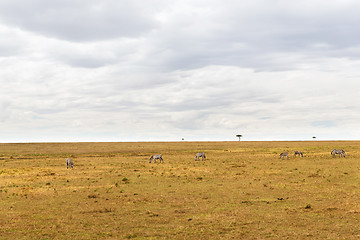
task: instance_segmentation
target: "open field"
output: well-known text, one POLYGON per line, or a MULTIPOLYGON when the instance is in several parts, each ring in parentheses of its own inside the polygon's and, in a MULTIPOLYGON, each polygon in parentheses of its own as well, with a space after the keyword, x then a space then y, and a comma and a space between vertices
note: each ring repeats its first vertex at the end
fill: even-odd
POLYGON ((235 142, 184 142, 162 143, 64 143, 0 144, 0 239, 360 239, 359 221, 360 217, 360 141, 264 142, 235 142), (343 148, 347 154, 346 158, 331 158, 330 151, 334 148, 343 148), (162 153, 165 163, 148 163, 150 155, 162 153), (193 161, 197 151, 204 151, 208 159, 203 161, 193 161), (65 160, 69 156, 74 162, 74 169, 66 169, 65 160), (290 159, 279 159, 279 153, 289 151, 290 159), (292 156, 295 149, 304 152, 304 158, 292 156))

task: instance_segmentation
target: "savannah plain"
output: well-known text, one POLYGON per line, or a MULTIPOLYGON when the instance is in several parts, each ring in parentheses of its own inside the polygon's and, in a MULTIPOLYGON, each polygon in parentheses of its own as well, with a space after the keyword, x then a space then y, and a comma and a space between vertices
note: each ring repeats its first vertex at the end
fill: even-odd
POLYGON ((98 143, 46 143, 0 144, 0 239, 360 239, 360 141, 250 142, 229 142, 174 142, 98 143), (346 158, 331 157, 330 152, 334 147, 346 150, 346 158), (159 153, 163 155, 164 163, 149 163, 150 156, 159 153), (195 153, 206 152, 206 160, 194 161, 195 153), (67 169, 65 160, 68 156, 74 161, 74 169, 67 169), (279 154, 284 151, 290 152, 290 159, 279 159, 279 154), (294 157, 293 150, 301 150, 305 157, 294 157))

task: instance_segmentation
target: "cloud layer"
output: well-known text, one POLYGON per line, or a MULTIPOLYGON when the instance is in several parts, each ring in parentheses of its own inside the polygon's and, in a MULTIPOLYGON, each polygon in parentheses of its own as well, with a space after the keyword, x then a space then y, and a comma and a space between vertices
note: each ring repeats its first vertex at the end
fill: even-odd
POLYGON ((360 116, 360 108, 356 103, 358 93, 360 72, 359 15, 357 10, 360 6, 357 1, 340 1, 308 0, 295 3, 281 0, 273 1, 257 0, 246 3, 235 1, 175 1, 150 0, 140 4, 133 1, 47 1, 43 0, 13 1, 2 0, 0 5, 0 80, 2 85, 0 99, 0 120, 2 132, 2 142, 57 141, 137 141, 200 140, 236 140, 235 134, 242 134, 244 140, 281 140, 310 139, 313 135, 321 139, 359 139, 360 131, 356 129, 360 116))

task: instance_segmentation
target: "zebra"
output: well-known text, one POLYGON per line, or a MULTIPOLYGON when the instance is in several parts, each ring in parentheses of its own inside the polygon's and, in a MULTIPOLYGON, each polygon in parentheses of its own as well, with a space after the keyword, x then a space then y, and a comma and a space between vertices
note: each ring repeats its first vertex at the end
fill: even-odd
POLYGON ((284 158, 282 159, 286 158, 284 157, 289 158, 289 156, 288 152, 284 152, 280 154, 280 158, 284 158))
POLYGON ((302 157, 303 157, 303 153, 299 151, 295 151, 294 154, 295 157, 298 155, 302 157))
POLYGON ((195 157, 195 161, 198 160, 200 160, 200 156, 201 157, 203 161, 205 159, 206 161, 206 157, 204 152, 198 152, 200 153, 196 153, 195 157))
POLYGON ((71 167, 72 169, 73 167, 73 163, 71 159, 69 158, 66 159, 67 168, 71 167))
POLYGON ((345 158, 346 156, 345 151, 341 149, 333 149, 331 152, 331 156, 332 154, 334 158, 335 157, 337 153, 338 154, 340 158, 341 156, 345 158))
POLYGON ((153 162, 152 161, 153 159, 155 163, 157 159, 161 160, 159 161, 163 163, 164 162, 161 154, 157 154, 159 155, 154 155, 150 157, 149 163, 153 162))

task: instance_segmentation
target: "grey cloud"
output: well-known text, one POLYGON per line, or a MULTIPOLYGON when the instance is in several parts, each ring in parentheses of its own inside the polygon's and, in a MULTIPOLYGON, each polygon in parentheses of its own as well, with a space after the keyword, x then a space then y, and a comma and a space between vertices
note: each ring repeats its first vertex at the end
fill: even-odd
POLYGON ((137 3, 133 1, 126 0, 118 1, 112 0, 108 1, 84 0, 77 1, 63 0, 50 1, 42 0, 31 0, 27 1, 13 0, 5 0, 0 2, 0 18, 4 22, 31 31, 37 32, 44 35, 71 41, 92 41, 104 39, 126 37, 133 37, 148 31, 156 25, 156 20, 151 16, 154 12, 156 2, 152 1, 151 3, 145 2, 137 3))
POLYGON ((108 57, 101 58, 101 56, 95 57, 97 56, 88 56, 81 54, 72 54, 70 57, 70 55, 62 57, 60 58, 62 59, 68 64, 73 67, 90 68, 96 68, 106 66, 106 65, 114 63, 117 59, 106 58, 108 57))
MULTIPOLYGON (((180 69, 198 68, 208 65, 232 65, 244 67, 249 67, 262 70, 283 70, 296 69, 298 64, 323 56, 333 56, 337 50, 358 47, 359 27, 357 23, 360 19, 356 9, 360 5, 354 2, 337 7, 338 3, 327 3, 325 8, 322 1, 299 3, 291 3, 284 1, 277 1, 271 4, 267 1, 252 1, 240 4, 233 2, 231 6, 214 2, 210 2, 207 6, 201 6, 205 10, 195 8, 192 14, 185 12, 170 15, 166 22, 154 33, 155 43, 159 48, 163 47, 164 51, 158 52, 156 57, 164 58, 166 62, 165 66, 171 70, 180 69), (290 58, 286 56, 297 54, 301 57, 290 58), (328 46, 325 48, 314 48, 314 44, 318 46, 328 46), (217 11, 208 10, 217 8, 217 11)), ((342 53, 337 52, 338 56, 342 53)))
POLYGON ((68 139, 61 133, 78 135, 78 139, 91 139, 134 140, 173 140, 173 135, 200 140, 215 139, 234 139, 236 131, 256 139, 289 138, 328 134, 328 127, 340 129, 344 137, 349 131, 355 136, 360 134, 357 130, 359 108, 356 104, 359 74, 359 45, 356 41, 358 29, 357 3, 353 1, 302 1, 297 3, 279 0, 271 2, 255 0, 249 2, 229 1, 225 4, 216 0, 202 1, 177 1, 170 4, 160 0, 142 2, 141 6, 129 1, 0 1, 0 33, 7 37, 0 39, 1 122, 4 129, 12 130, 20 138, 25 135, 46 136, 53 134, 54 138, 68 139))
POLYGON ((69 42, 58 42, 50 45, 48 50, 50 55, 74 67, 95 68, 120 63, 154 67, 165 72, 177 70, 195 69, 210 65, 228 65, 252 68, 258 71, 280 71, 296 69, 302 64, 320 57, 344 57, 360 58, 359 51, 353 51, 360 46, 357 41, 359 30, 358 22, 360 18, 356 11, 359 4, 352 2, 342 5, 337 1, 326 4, 326 9, 323 1, 303 1, 299 3, 291 3, 284 1, 276 1, 271 4, 262 0, 240 3, 234 1, 224 4, 217 1, 199 2, 175 2, 171 4, 158 0, 136 3, 132 1, 52 1, 33 0, 29 1, 1 1, 0 6, 0 18, 5 23, 48 36, 62 39, 69 42), (73 40, 82 44, 72 44, 73 40), (128 38, 129 42, 123 41, 128 38))

